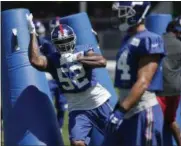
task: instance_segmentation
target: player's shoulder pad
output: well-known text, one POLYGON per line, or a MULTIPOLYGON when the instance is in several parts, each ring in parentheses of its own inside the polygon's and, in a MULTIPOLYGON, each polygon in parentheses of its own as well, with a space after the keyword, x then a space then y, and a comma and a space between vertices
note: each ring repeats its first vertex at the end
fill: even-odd
POLYGON ((144 33, 141 37, 141 42, 147 46, 147 47, 151 49, 152 48, 158 48, 162 46, 163 46, 163 40, 162 36, 159 35, 153 32, 147 31, 146 30, 145 35, 144 33))
POLYGON ((130 44, 136 47, 144 46, 148 49, 149 48, 157 48, 161 45, 163 44, 163 38, 159 35, 155 33, 148 31, 144 31, 143 33, 139 33, 133 37, 130 43, 132 43, 130 44))
POLYGON ((133 38, 130 43, 134 46, 137 47, 140 53, 147 54, 159 53, 163 54, 164 52, 164 45, 163 40, 161 36, 157 34, 146 30, 147 31, 145 31, 141 33, 136 34, 133 38))

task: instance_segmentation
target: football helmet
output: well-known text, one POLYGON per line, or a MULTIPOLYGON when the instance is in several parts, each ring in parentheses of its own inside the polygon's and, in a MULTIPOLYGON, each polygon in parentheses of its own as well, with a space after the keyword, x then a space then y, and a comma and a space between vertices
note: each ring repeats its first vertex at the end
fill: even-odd
POLYGON ((52 30, 51 35, 51 40, 56 47, 57 51, 62 54, 62 53, 66 53, 68 52, 72 53, 74 50, 76 42, 76 34, 75 34, 73 29, 69 26, 65 24, 61 24, 57 26, 52 30))
POLYGON ((56 26, 60 25, 60 17, 56 16, 58 17, 56 17, 53 19, 49 21, 49 31, 51 32, 56 26))
POLYGON ((37 34, 41 37, 45 37, 46 33, 46 30, 44 24, 40 21, 34 21, 35 27, 37 34))
POLYGON ((121 30, 125 30, 132 26, 136 25, 142 22, 145 18, 146 14, 147 14, 150 7, 150 2, 146 1, 140 1, 142 2, 134 1, 121 1, 119 2, 114 2, 112 6, 113 13, 114 17, 113 15, 114 22, 118 24, 120 29, 121 30))

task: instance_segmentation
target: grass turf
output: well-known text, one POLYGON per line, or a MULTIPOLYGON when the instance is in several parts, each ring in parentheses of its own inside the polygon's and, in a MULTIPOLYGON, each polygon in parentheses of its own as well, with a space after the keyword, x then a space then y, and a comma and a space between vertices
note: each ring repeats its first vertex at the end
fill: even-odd
POLYGON ((69 138, 68 127, 68 112, 66 112, 65 115, 64 119, 64 123, 62 131, 62 135, 64 142, 65 146, 70 146, 69 138))

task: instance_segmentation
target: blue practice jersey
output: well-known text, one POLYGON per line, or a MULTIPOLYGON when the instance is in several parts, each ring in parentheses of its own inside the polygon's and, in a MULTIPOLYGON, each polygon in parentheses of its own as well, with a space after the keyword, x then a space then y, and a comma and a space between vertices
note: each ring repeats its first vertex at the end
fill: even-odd
MULTIPOLYGON (((165 50, 164 52, 164 46, 162 38, 158 35, 147 30, 143 30, 145 31, 139 32, 135 35, 131 37, 127 36, 123 39, 123 41, 116 58, 117 62, 116 67, 115 82, 115 86, 119 88, 123 88, 130 89, 136 81, 137 80, 137 76, 139 61, 142 56, 152 54, 164 54, 160 56, 164 57, 165 50)), ((162 90, 163 86, 162 81, 162 68, 161 64, 162 60, 161 58, 160 61, 159 66, 157 70, 147 91, 151 91, 162 90)))
MULTIPOLYGON (((61 55, 58 53, 56 52, 48 56, 48 60, 49 64, 48 66, 48 70, 56 81, 58 81, 58 84, 63 94, 64 93, 78 93, 84 91, 89 88, 89 87, 94 86, 98 83, 97 82, 95 74, 95 69, 83 66, 84 65, 79 62, 75 61, 75 62, 68 63, 64 63, 62 64, 60 60, 61 60, 61 55)), ((79 51, 84 51, 84 54, 91 49, 91 50, 95 50, 89 45, 79 45, 81 46, 76 46, 74 53, 81 52, 79 51)))
POLYGON ((53 53, 56 52, 56 49, 54 45, 53 45, 49 39, 49 37, 38 37, 38 45, 41 46, 40 49, 40 51, 43 55, 48 56, 48 55, 53 53))

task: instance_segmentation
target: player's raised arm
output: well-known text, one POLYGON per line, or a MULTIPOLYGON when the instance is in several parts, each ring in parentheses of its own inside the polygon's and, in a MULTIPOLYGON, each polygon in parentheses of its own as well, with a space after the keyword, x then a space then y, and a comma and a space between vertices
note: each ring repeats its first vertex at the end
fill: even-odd
POLYGON ((48 62, 46 57, 39 54, 39 51, 37 43, 36 33, 35 26, 32 19, 33 19, 33 18, 32 14, 28 15, 27 13, 26 17, 28 22, 28 26, 30 34, 30 41, 28 51, 29 60, 32 66, 41 71, 45 71, 47 69, 48 63, 48 62))
POLYGON ((140 59, 139 63, 139 67, 138 71, 137 80, 135 84, 133 86, 127 98, 122 102, 121 107, 122 107, 126 110, 129 110, 139 101, 143 94, 148 88, 156 71, 157 71, 158 65, 159 67, 160 55, 158 54, 153 54, 155 55, 150 55, 144 56, 140 59))
POLYGON ((94 68, 106 67, 106 59, 101 55, 95 53, 91 50, 87 52, 86 55, 82 56, 81 55, 77 57, 77 60, 86 66, 94 68))

